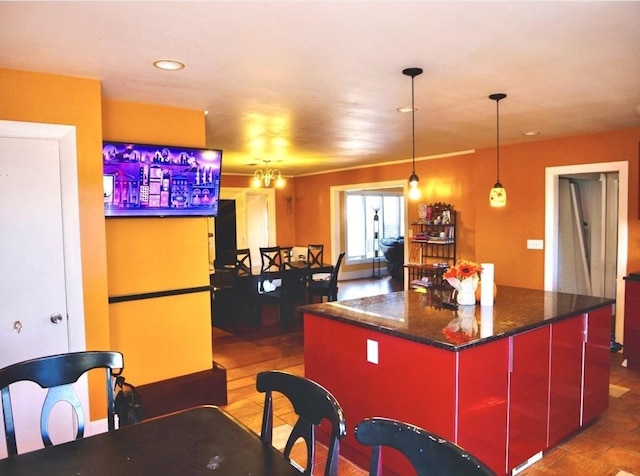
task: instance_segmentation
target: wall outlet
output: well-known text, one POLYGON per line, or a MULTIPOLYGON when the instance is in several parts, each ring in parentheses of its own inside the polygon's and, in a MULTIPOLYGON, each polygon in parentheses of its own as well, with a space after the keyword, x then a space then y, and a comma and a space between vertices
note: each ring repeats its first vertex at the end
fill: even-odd
POLYGON ((532 249, 541 250, 544 248, 543 241, 544 240, 540 240, 528 239, 527 242, 527 249, 532 249))
POLYGON ((367 339, 367 361, 371 363, 378 364, 378 342, 370 339, 367 339))

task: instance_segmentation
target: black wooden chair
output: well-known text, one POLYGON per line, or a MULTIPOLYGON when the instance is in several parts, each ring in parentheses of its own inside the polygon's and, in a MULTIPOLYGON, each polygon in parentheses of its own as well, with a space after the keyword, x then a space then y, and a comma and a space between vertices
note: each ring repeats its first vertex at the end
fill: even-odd
POLYGON ((253 274, 252 267, 251 253, 249 247, 244 249, 237 249, 236 252, 236 264, 235 262, 236 277, 250 276, 253 274))
POLYGON ((268 444, 272 444, 273 422, 273 392, 279 392, 289 399, 298 418, 287 441, 283 453, 286 460, 291 462, 290 456, 293 446, 298 439, 302 438, 305 443, 307 451, 307 459, 304 475, 313 475, 315 463, 315 429, 325 419, 332 425, 324 476, 334 476, 338 474, 339 451, 339 441, 346 436, 346 423, 342 408, 338 402, 329 391, 314 381, 281 371, 262 371, 257 376, 256 387, 259 392, 265 393, 265 400, 261 432, 261 439, 268 444))
POLYGON ((384 446, 395 449, 401 453, 410 461, 418 476, 434 475, 443 476, 487 476, 496 474, 473 456, 457 445, 445 439, 416 426, 396 420, 378 417, 363 419, 356 427, 355 434, 357 441, 372 448, 369 476, 378 476, 382 474, 382 458, 381 451, 384 446))
POLYGON ((324 244, 308 244, 307 249, 307 253, 306 262, 308 270, 308 281, 314 279, 313 269, 323 267, 324 261, 324 244))
POLYGON ((77 422, 76 440, 84 436, 85 418, 81 403, 72 386, 83 374, 92 369, 103 368, 106 372, 107 400, 107 419, 109 431, 115 431, 114 404, 114 383, 111 376, 117 375, 114 371, 124 367, 122 354, 118 352, 100 351, 86 351, 48 356, 29 360, 13 364, 0 370, 0 387, 2 398, 2 404, 3 416, 8 455, 13 456, 18 454, 15 434, 14 419, 11 402, 10 385, 22 381, 33 381, 43 388, 48 389, 41 412, 40 425, 41 436, 45 447, 53 445, 49 433, 48 423, 52 409, 58 402, 65 401, 69 403, 74 410, 77 422))
POLYGON ((323 263, 323 254, 324 244, 308 244, 307 251, 307 267, 312 268, 322 267, 323 263))
POLYGON ((259 248, 261 259, 261 273, 279 272, 282 268, 282 254, 281 249, 278 245, 274 247, 261 247, 259 248))
POLYGON ((280 249, 282 266, 285 270, 287 268, 287 264, 291 262, 292 258, 293 250, 293 246, 281 246, 280 249))
POLYGON ((343 251, 339 256, 337 261, 330 275, 329 279, 321 280, 309 280, 307 287, 307 297, 308 303, 313 303, 316 296, 320 296, 321 300, 326 296, 329 301, 337 301, 338 291, 338 274, 345 255, 343 251))
POLYGON ((241 321, 248 320, 251 325, 259 327, 261 318, 261 307, 258 292, 259 277, 253 274, 251 254, 249 248, 236 250, 235 278, 231 296, 231 302, 228 308, 228 312, 234 321, 236 333, 239 331, 241 321))

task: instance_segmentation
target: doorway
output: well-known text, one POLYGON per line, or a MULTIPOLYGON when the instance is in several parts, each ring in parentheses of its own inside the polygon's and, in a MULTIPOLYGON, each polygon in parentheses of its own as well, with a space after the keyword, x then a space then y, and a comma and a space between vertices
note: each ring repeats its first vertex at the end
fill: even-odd
MULTIPOLYGON (((85 337, 79 218, 76 140, 76 127, 46 124, 0 121, 0 237, 0 307, 3 311, 0 317, 0 368, 16 362, 46 355, 85 350, 85 337)), ((16 421, 16 432, 24 438, 18 441, 18 452, 25 452, 42 446, 39 430, 39 416, 28 409, 41 407, 46 392, 35 385, 27 383, 17 383, 14 392, 14 414, 21 416, 16 421)), ((71 411, 55 411, 50 421, 54 436, 70 439, 74 436, 71 411)), ((86 375, 74 386, 83 406, 88 409, 86 375)), ((6 445, 0 441, 0 459, 6 454, 6 445)), ((87 426, 87 434, 94 433, 92 426, 87 426)))
POLYGON ((545 254, 544 289, 549 290, 608 296, 616 299, 614 329, 615 341, 623 342, 624 314, 624 277, 627 265, 628 234, 627 230, 628 186, 628 162, 608 162, 546 168, 545 182, 545 254), (568 244, 568 233, 566 225, 572 215, 576 216, 571 233, 576 245, 568 244), (579 252, 566 265, 566 249, 585 249, 584 253, 579 252), (598 211, 591 211, 590 225, 585 227, 584 213, 587 206, 598 211), (574 290, 565 289, 567 280, 576 280, 580 286, 574 290), (589 268, 594 260, 600 269, 595 273, 590 273, 589 268), (579 199, 581 194, 591 195, 591 199, 579 199), (569 183, 581 181, 584 186, 569 183), (592 252, 595 247, 597 257, 593 257, 592 252), (564 274, 571 268, 571 276, 564 274))
POLYGON ((218 213, 214 220, 214 234, 216 254, 214 268, 218 269, 222 268, 226 265, 234 265, 236 257, 235 251, 237 247, 236 210, 236 204, 235 200, 230 200, 220 199, 219 204, 218 213))
POLYGON ((251 260, 254 267, 259 266, 260 260, 259 247, 275 246, 277 241, 276 224, 275 189, 262 189, 247 188, 221 187, 220 194, 220 200, 233 201, 235 208, 236 248, 249 248, 251 252, 251 260))

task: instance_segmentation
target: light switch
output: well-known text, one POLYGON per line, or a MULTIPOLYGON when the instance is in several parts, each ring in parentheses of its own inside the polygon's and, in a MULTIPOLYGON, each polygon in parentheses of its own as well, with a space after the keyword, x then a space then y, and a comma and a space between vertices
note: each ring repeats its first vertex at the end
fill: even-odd
POLYGON ((542 250, 543 248, 543 240, 528 239, 527 242, 527 249, 533 249, 542 250))
POLYGON ((376 364, 378 364, 378 342, 374 340, 368 339, 367 340, 367 361, 376 364))

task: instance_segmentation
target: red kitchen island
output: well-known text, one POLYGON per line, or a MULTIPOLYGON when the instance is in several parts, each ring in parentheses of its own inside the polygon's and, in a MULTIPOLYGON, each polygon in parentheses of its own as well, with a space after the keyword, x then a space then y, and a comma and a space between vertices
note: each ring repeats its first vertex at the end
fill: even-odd
MULTIPOLYGON (((420 426, 458 444, 487 464, 498 474, 510 474, 540 457, 544 451, 583 426, 608 407, 612 306, 615 301, 610 299, 501 286, 493 307, 467 306, 452 310, 446 302, 451 290, 437 289, 412 290, 365 298, 304 306, 304 348, 305 374, 331 391, 344 408, 349 431, 341 446, 341 454, 364 467, 368 467, 369 451, 355 440, 353 429, 359 420, 372 416, 395 418, 420 426)), ((385 474, 412 474, 402 457, 382 450, 385 474)))

